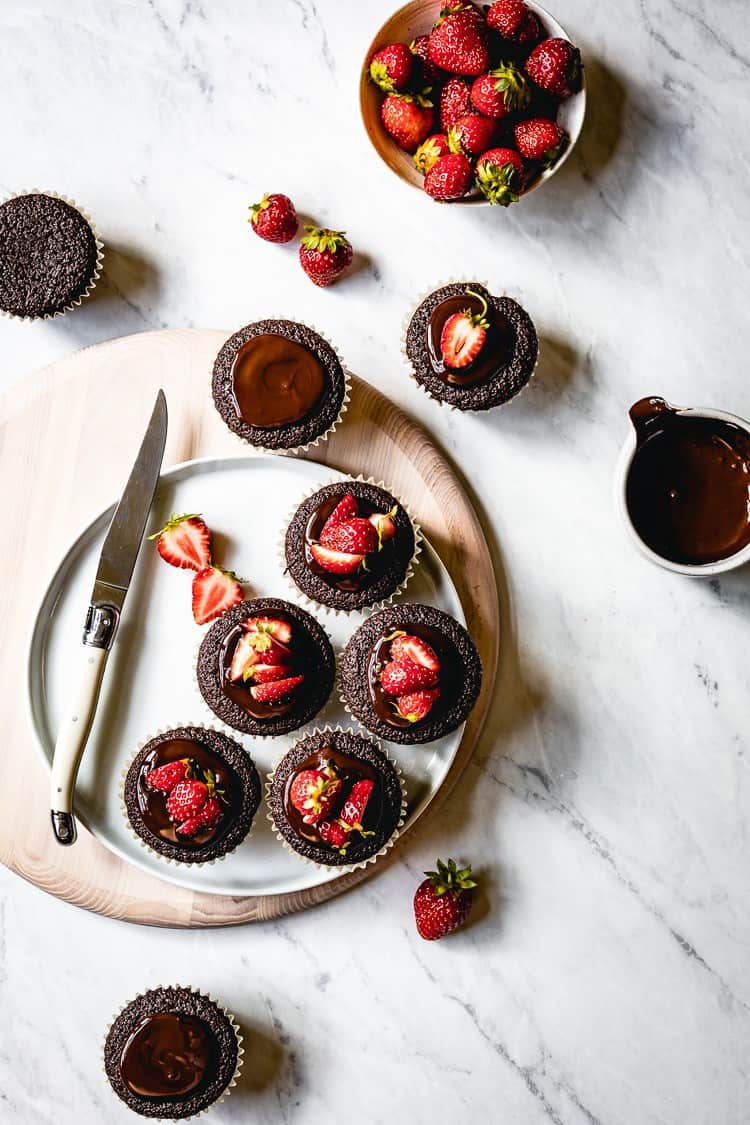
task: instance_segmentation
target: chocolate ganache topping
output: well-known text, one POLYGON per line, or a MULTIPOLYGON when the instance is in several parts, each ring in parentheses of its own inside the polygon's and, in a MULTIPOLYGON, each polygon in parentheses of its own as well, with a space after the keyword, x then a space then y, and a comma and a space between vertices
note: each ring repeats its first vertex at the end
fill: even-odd
POLYGON ((235 406, 238 414, 247 424, 259 428, 273 428, 298 422, 315 407, 324 391, 326 382, 323 366, 312 352, 302 344, 280 335, 269 333, 252 337, 239 348, 232 365, 231 378, 235 406))
POLYGON ((482 297, 467 288, 464 294, 449 297, 436 306, 430 317, 427 327, 427 347, 430 363, 434 373, 445 382, 457 386, 472 386, 490 378, 508 361, 513 343, 513 331, 508 321, 500 312, 490 307, 482 297), (444 328, 451 317, 465 312, 487 325, 485 338, 479 353, 472 362, 459 368, 452 368, 446 363, 441 342, 444 328))
POLYGON ((217 1043, 210 1029, 204 1021, 196 1016, 179 1013, 155 1013, 144 1017, 124 1045, 120 1060, 121 1077, 128 1089, 141 1097, 158 1099, 183 1098, 197 1090, 216 1067, 217 1043))

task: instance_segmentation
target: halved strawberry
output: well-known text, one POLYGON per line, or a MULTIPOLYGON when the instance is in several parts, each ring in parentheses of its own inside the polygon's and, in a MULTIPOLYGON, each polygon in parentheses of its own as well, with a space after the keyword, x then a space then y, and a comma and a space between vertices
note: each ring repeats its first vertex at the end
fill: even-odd
POLYGON ((480 312, 473 313, 469 307, 447 318, 442 330, 440 343, 443 360, 446 366, 452 369, 461 369, 472 363, 477 357, 483 348, 489 323, 487 319, 487 303, 481 295, 467 288, 466 294, 478 298, 481 302, 480 312))
POLYGON ((243 594, 239 579, 234 572, 225 570, 215 565, 211 565, 199 571, 194 577, 192 587, 192 607, 194 619, 197 624, 204 624, 217 618, 234 605, 242 601, 243 594))
POLYGON ((424 689, 430 689, 436 686, 438 679, 437 673, 422 665, 416 664, 409 660, 392 660, 386 664, 381 673, 381 687, 386 693, 399 696, 424 689))
POLYGON ((305 769, 295 776, 289 791, 289 799, 294 808, 300 812, 305 823, 313 824, 328 816, 336 802, 342 787, 342 782, 337 776, 329 776, 329 771, 305 769))
POLYGON ((357 516, 358 514, 358 508, 356 500, 350 493, 346 493, 336 506, 324 525, 321 535, 329 528, 357 516))
POLYGON ((363 779, 354 783, 342 808, 339 819, 352 830, 356 830, 363 836, 373 835, 373 832, 364 830, 362 823, 366 808, 374 787, 374 781, 367 779, 363 779))
POLYGON ((436 673, 440 672, 440 665, 439 660, 433 648, 420 637, 404 633, 398 633, 393 637, 390 650, 391 660, 408 660, 421 665, 436 673))
POLYGON ((288 622, 280 619, 264 616, 250 618, 243 622, 243 628, 250 633, 266 634, 284 644, 288 644, 292 637, 292 627, 288 622))
POLYGON ((329 549, 319 544, 311 544, 310 550, 313 557, 320 567, 327 572, 337 574, 350 574, 355 572, 363 562, 364 554, 352 554, 329 549))
POLYGON ((229 677, 231 681, 236 682, 247 678, 253 666, 262 658, 253 645, 251 637, 246 635, 240 637, 233 654, 229 677))
POLYGON ((149 771, 145 776, 144 780, 148 787, 164 792, 169 793, 175 788, 178 783, 191 776, 191 761, 188 757, 168 762, 149 771))
POLYGON ((351 829, 347 826, 343 825, 339 820, 325 820, 318 822, 317 829, 319 835, 324 842, 329 844, 337 850, 341 855, 345 855, 347 849, 350 841, 350 835, 351 829))
POLYGON ((419 722, 425 718, 440 695, 440 688, 436 688, 429 690, 424 690, 403 695, 396 700, 396 709, 399 716, 411 723, 419 722))
POLYGON ((251 693, 256 702, 271 703, 278 702, 289 697, 304 681, 304 674, 268 683, 261 683, 251 688, 251 693))
POLYGON ((292 659, 291 652, 285 647, 271 640, 259 650, 255 642, 258 634, 243 634, 235 647, 229 675, 233 682, 252 679, 258 682, 269 682, 267 676, 265 680, 258 677, 259 669, 281 668, 282 676, 288 675, 292 659))
POLYGON ((320 537, 320 542, 323 547, 339 552, 351 554, 367 554, 377 550, 379 543, 377 532, 370 520, 358 516, 328 528, 324 528, 320 537))
POLYGON ((148 541, 157 540, 157 549, 161 557, 168 563, 174 567, 199 571, 211 563, 211 532, 199 514, 188 514, 178 515, 173 513, 164 528, 148 537, 148 541))
POLYGON ((289 665, 277 664, 255 664, 249 670, 249 677, 256 683, 272 683, 287 677, 290 669, 289 665))
POLYGON ((395 506, 389 513, 374 513, 368 518, 375 528, 378 535, 380 545, 390 539, 395 535, 396 529, 394 519, 398 509, 395 506))

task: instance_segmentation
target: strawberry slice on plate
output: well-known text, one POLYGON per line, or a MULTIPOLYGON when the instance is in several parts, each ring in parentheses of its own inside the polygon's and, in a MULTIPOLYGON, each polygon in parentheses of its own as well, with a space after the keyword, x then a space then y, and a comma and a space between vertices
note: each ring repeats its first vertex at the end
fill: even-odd
POLYGON ((149 541, 156 540, 158 553, 166 562, 174 567, 199 571, 208 566, 211 562, 212 544, 211 532, 199 514, 186 514, 178 515, 173 513, 164 527, 159 531, 148 537, 149 541))
POLYGON ((194 577, 192 587, 192 607, 194 619, 198 625, 205 624, 219 617, 228 609, 242 601, 243 594, 239 579, 234 572, 225 570, 215 565, 211 565, 199 571, 194 577))
POLYGON ((251 693, 256 702, 269 703, 275 703, 288 698, 304 681, 304 675, 298 675, 274 682, 257 684, 251 688, 251 693))
POLYGON ((441 333, 440 346, 443 359, 446 366, 452 369, 459 370, 470 365, 479 355, 484 345, 489 324, 487 317, 488 307, 484 297, 467 288, 466 294, 480 299, 481 310, 475 314, 469 307, 447 318, 441 333))
POLYGON ((312 544, 309 548, 314 559, 325 572, 336 574, 350 574, 356 572, 364 560, 364 554, 343 552, 327 548, 320 544, 312 544))

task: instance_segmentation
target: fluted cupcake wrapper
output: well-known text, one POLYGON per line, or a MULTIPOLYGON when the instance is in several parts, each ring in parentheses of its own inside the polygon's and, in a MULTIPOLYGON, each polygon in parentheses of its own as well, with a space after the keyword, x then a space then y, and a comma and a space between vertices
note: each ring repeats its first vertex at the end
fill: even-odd
MULTIPOLYGON (((211 1103, 203 1109, 187 1117, 178 1118, 174 1117, 154 1119, 163 1121, 188 1120, 195 1120, 215 1107, 231 1095, 232 1089, 236 1086, 244 1064, 244 1053, 243 1038, 240 1026, 234 1014, 209 994, 191 986, 175 984, 166 985, 156 984, 143 992, 138 994, 119 1007, 112 1017, 105 1031, 102 1043, 102 1058, 103 1060, 107 1041, 113 1026, 121 1014, 132 1004, 156 989, 166 989, 188 991, 213 1004, 227 1019, 235 1036, 237 1044, 237 1060, 233 1074, 221 1094, 211 1103)), ((102 1062, 102 1070, 109 1085, 105 1066, 102 1062)))
POLYGON ((100 238, 94 221, 85 209, 73 199, 57 192, 34 188, 12 193, 0 201, 0 205, 4 205, 13 199, 31 195, 41 195, 60 200, 77 210, 91 228, 95 242, 97 254, 93 273, 84 291, 73 301, 67 304, 61 309, 38 316, 22 316, 0 308, 0 315, 10 319, 28 322, 33 322, 47 320, 62 316, 80 306, 93 290, 101 275, 104 253, 104 244, 100 238))
MULTIPOLYGON (((238 441, 259 453, 265 453, 284 456, 306 453, 328 439, 335 431, 341 422, 348 408, 351 397, 351 374, 345 364, 341 353, 329 336, 314 325, 301 321, 294 322, 315 333, 325 341, 336 355, 342 370, 344 378, 344 393, 338 414, 328 428, 307 443, 292 447, 284 448, 277 447, 271 448, 253 442, 232 430, 229 430, 238 441)), ((279 316, 266 316, 263 320, 290 320, 289 315, 279 316)), ((216 409, 212 395, 210 400, 211 410, 216 409)))
POLYGON ((286 850, 298 860, 328 873, 333 872, 342 875, 367 867, 390 850, 400 835, 405 822, 407 809, 407 790, 401 769, 397 762, 383 747, 382 743, 368 732, 364 735, 361 730, 352 731, 338 724, 334 726, 328 725, 311 727, 302 736, 291 741, 279 758, 273 770, 268 773, 264 792, 267 811, 266 816, 277 839, 286 850), (354 734, 365 739, 380 752, 393 768, 397 776, 401 792, 401 803, 398 821, 389 839, 376 853, 356 863, 344 865, 331 865, 321 864, 303 855, 294 849, 279 830, 274 819, 269 798, 275 772, 283 758, 294 745, 306 738, 321 734, 354 734))
MULTIPOLYGON (((526 383, 521 387, 507 400, 483 410, 465 411, 435 395, 417 379, 415 371, 407 352, 407 335, 409 326, 420 305, 434 292, 449 285, 467 285, 476 284, 491 292, 488 282, 474 277, 459 276, 441 280, 431 286, 421 294, 403 318, 400 339, 401 356, 407 373, 423 393, 446 410, 460 414, 487 414, 499 410, 517 400, 530 385, 538 367, 539 355, 538 349, 534 367, 526 383)), ((504 293, 494 296, 508 296, 504 293)))
MULTIPOLYGON (((245 844, 252 836, 256 819, 261 809, 256 811, 253 821, 244 837, 230 850, 209 860, 186 862, 166 856, 150 845, 136 832, 130 820, 124 794, 126 778, 133 763, 140 752, 148 743, 172 730, 180 728, 189 728, 212 731, 230 738, 226 725, 178 721, 154 731, 141 741, 128 759, 121 773, 118 790, 118 796, 122 815, 134 840, 146 851, 157 857, 160 861, 177 868, 194 869, 210 866, 222 861, 234 853, 241 844, 245 844)), ((244 749, 244 745, 237 743, 244 749)), ((239 732, 231 732, 235 735, 239 732)))
POLYGON ((319 611, 332 616, 348 616, 354 613, 368 614, 385 608, 404 592, 414 573, 414 568, 419 564, 419 557, 422 552, 423 535, 420 526, 392 488, 381 480, 359 474, 355 477, 348 475, 343 479, 336 477, 322 480, 305 490, 288 512, 282 524, 278 547, 278 558, 289 589, 297 601, 306 609, 319 611), (409 520, 413 530, 415 547, 412 556, 403 579, 387 598, 371 604, 349 610, 328 606, 311 598, 297 586, 288 570, 285 543, 287 529, 299 507, 322 488, 334 484, 345 484, 347 480, 353 483, 362 483, 382 489, 398 499, 399 504, 409 520))

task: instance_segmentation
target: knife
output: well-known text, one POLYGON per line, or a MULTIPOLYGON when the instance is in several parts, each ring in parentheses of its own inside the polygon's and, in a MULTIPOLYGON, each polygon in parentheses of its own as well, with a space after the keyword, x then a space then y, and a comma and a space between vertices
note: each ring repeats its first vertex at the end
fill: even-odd
POLYGON ((114 641, 159 478, 167 432, 167 408, 164 393, 160 390, 138 455, 105 537, 83 631, 83 657, 78 692, 71 695, 72 704, 59 730, 53 756, 51 782, 51 820, 55 838, 60 845, 68 846, 76 842, 77 830, 73 810, 73 799, 77 774, 95 714, 108 655, 114 641))

